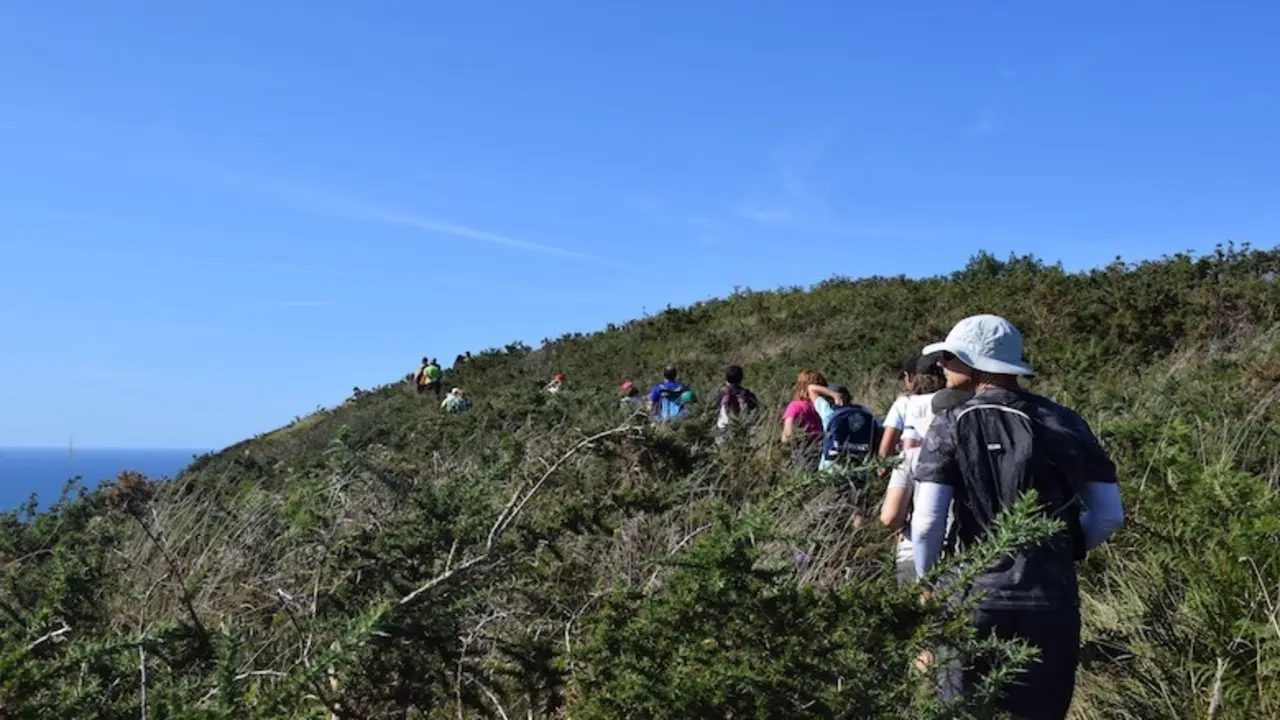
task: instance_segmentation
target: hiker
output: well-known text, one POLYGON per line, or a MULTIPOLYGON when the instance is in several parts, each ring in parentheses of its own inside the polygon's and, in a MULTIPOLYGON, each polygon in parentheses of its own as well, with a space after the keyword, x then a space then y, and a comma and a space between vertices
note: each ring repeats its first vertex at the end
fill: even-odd
POLYGON ((906 393, 897 398, 886 415, 884 422, 884 434, 879 447, 879 456, 886 457, 898 453, 899 440, 903 450, 919 446, 924 434, 916 425, 926 425, 933 414, 930 406, 932 394, 945 387, 945 379, 938 363, 938 357, 917 354, 910 357, 904 362, 901 376, 906 393))
POLYGON ((442 390, 441 381, 442 371, 437 360, 424 357, 422 361, 422 365, 415 376, 415 381, 418 393, 433 392, 439 400, 442 390))
POLYGON ((558 394, 563 389, 565 381, 565 375, 561 373, 557 373, 545 389, 549 394, 558 394))
MULTIPOLYGON (((908 585, 918 578, 915 566, 913 546, 911 541, 909 520, 915 492, 914 469, 919 456, 920 446, 916 445, 901 452, 902 460, 892 471, 881 509, 880 518, 882 523, 891 530, 898 531, 899 539, 896 558, 897 576, 900 585, 908 585)), ((974 393, 970 390, 955 388, 945 388, 931 395, 931 414, 922 421, 917 421, 916 429, 923 438, 927 433, 929 423, 935 415, 968 400, 974 393)))
POLYGON ((822 421, 815 408, 809 394, 809 388, 816 385, 825 388, 828 384, 825 378, 817 371, 803 370, 797 375, 792 399, 787 406, 783 415, 782 442, 792 445, 792 455, 796 470, 802 472, 816 470, 820 460, 823 431, 822 421), (802 434, 797 436, 797 425, 802 434))
MULTIPOLYGON (((985 538, 999 515, 1028 490, 1035 489, 1046 513, 1065 521, 1065 530, 1039 546, 1011 554, 975 576, 970 587, 949 588, 963 594, 980 588, 983 592, 972 621, 980 639, 993 636, 1021 640, 1038 649, 1039 657, 1001 695, 997 708, 1023 719, 1065 719, 1073 695, 1080 646, 1080 611, 1075 563, 1111 536, 1123 524, 1124 516, 1114 465, 1087 424, 1076 412, 1020 388, 1019 378, 1036 374, 1022 360, 1023 343, 1019 331, 1003 317, 979 314, 958 322, 944 341, 924 348, 924 355, 940 353, 948 387, 974 391, 974 396, 934 417, 913 472, 917 488, 910 529, 918 574, 923 576, 945 550, 954 554, 985 538), (949 530, 946 523, 949 508, 955 514, 949 530)), ((944 699, 973 688, 986 668, 980 663, 957 674, 955 688, 941 688, 944 699)), ((934 593, 948 590, 941 581, 934 593)))
POLYGON ((833 383, 827 387, 812 385, 808 388, 810 400, 821 421, 823 430, 822 449, 818 466, 818 471, 826 471, 834 467, 862 464, 873 456, 879 423, 872 412, 864 406, 853 402, 850 390, 837 383, 833 383))
POLYGON ((628 409, 635 410, 643 405, 643 401, 639 390, 631 380, 626 380, 621 385, 619 389, 621 394, 620 405, 628 409))
POLYGON ((651 416, 654 421, 663 422, 687 416, 687 412, 682 397, 689 388, 678 381, 678 369, 672 365, 667 365, 663 371, 664 381, 651 389, 648 397, 651 416))
POLYGON ((455 387, 450 392, 444 399, 441 405, 441 409, 449 413, 461 413, 469 410, 471 406, 471 402, 462 389, 455 387))
POLYGON ((752 391, 743 387, 744 371, 739 365, 730 365, 725 368, 724 375, 725 382, 717 391, 715 402, 718 412, 715 428, 722 432, 727 429, 732 419, 756 411, 759 407, 758 399, 752 391))

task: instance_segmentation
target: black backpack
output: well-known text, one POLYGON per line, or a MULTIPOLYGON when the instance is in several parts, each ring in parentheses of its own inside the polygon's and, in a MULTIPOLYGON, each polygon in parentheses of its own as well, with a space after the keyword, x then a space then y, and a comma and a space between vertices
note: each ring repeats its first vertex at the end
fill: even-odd
POLYGON ((846 405, 835 410, 831 417, 823 438, 822 454, 826 460, 855 463, 863 463, 872 457, 876 451, 877 431, 876 417, 868 408, 860 405, 846 405))
POLYGON ((964 406, 957 414, 958 441, 955 455, 968 478, 963 493, 964 519, 977 525, 966 530, 962 521, 954 523, 947 539, 947 547, 954 551, 964 544, 958 536, 971 534, 978 528, 995 527, 998 513, 1014 504, 1019 496, 1028 490, 1036 489, 1047 513, 1065 522, 1070 552, 1077 561, 1085 556, 1079 518, 1083 488, 1077 486, 1085 474, 1078 466, 1078 455, 1063 451, 1073 440, 1053 437, 1050 428, 1036 418, 1036 408, 1022 399, 1011 404, 991 403, 964 406))

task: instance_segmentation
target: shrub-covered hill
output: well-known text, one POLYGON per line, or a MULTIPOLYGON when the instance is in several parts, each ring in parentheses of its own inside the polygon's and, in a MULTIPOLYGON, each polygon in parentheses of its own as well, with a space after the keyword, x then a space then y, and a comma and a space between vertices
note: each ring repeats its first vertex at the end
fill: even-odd
MULTIPOLYGON (((101 492, 75 493, 46 512, 0 518, 0 717, 735 717, 977 717, 988 695, 981 691, 958 706, 940 706, 911 664, 921 650, 947 644, 965 657, 991 656, 1010 673, 1029 659, 1016 646, 980 644, 967 635, 956 610, 894 586, 891 537, 873 523, 852 524, 855 509, 872 515, 881 480, 856 493, 846 479, 790 475, 776 418, 797 370, 816 367, 882 412, 894 395, 893 366, 962 317, 979 311, 1004 314, 1023 330, 1031 363, 1043 373, 1032 387, 1081 409, 1119 463, 1129 524, 1082 566, 1086 642, 1074 713, 1081 718, 1280 718, 1280 261, 1280 251, 1244 249, 1069 273, 1028 258, 977 257, 950 278, 832 280, 809 291, 747 292, 584 335, 481 353, 446 376, 476 399, 471 412, 449 416, 399 382, 200 460, 177 481, 155 484, 128 472, 101 492), (740 363, 767 410, 717 446, 710 435, 711 408, 673 426, 653 427, 618 407, 614 388, 626 377, 648 384, 669 361, 708 399, 726 362, 740 363), (554 372, 566 372, 571 391, 551 397, 540 390, 554 372)), ((1051 531, 1033 512, 1012 514, 1001 537, 968 559, 973 562, 1051 531)))

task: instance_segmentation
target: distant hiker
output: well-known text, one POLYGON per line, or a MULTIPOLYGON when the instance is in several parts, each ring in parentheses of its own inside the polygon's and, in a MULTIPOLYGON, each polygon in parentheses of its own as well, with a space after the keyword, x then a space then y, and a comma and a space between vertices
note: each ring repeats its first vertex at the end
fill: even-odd
POLYGON ((467 411, 471 406, 471 402, 462 389, 455 387, 450 392, 443 400, 441 406, 442 410, 449 413, 461 413, 467 411))
MULTIPOLYGON (((971 390, 974 396, 934 417, 913 472, 918 485, 910 524, 917 570, 922 576, 944 552, 957 553, 985 538, 999 516, 1027 490, 1035 489, 1046 513, 1063 521, 1066 527, 1057 536, 1039 546, 1010 555, 974 577, 972 587, 948 587, 942 580, 934 593, 983 591, 973 622, 980 638, 993 636, 1021 640, 1038 649, 1039 659, 1026 668, 998 701, 998 709, 1022 718, 1065 719, 1073 696, 1080 641, 1080 611, 1075 563, 1113 534, 1123 524, 1124 516, 1114 465, 1083 418, 1071 410, 1020 388, 1018 378, 1035 374, 1022 360, 1023 343, 1019 331, 1003 317, 979 314, 960 321, 942 342, 925 348, 924 354, 941 353, 947 387, 971 390), (948 509, 954 511, 954 522, 947 528, 948 509)), ((982 662, 960 674, 955 692, 971 691, 987 669, 982 662)), ((943 687, 943 698, 952 696, 952 688, 943 687)))
POLYGON ((620 403, 623 407, 633 410, 643 406, 643 400, 639 390, 631 380, 626 380, 621 385, 619 389, 621 394, 620 403))
MULTIPOLYGON (((888 529, 900 531, 897 555, 897 579, 901 585, 910 584, 917 579, 909 522, 913 500, 917 485, 914 479, 914 469, 920 453, 920 446, 914 446, 902 451, 902 462, 893 469, 881 508, 880 520, 888 529)), ((931 412, 935 415, 968 400, 974 393, 970 390, 955 388, 945 388, 931 395, 931 412)), ((927 433, 927 424, 922 428, 917 428, 923 434, 927 433)))
POLYGON ((424 391, 425 381, 425 372, 430 363, 430 358, 424 356, 418 368, 412 375, 413 384, 420 393, 424 391))
POLYGON ((418 393, 432 392, 439 398, 442 392, 442 386, 441 381, 442 371, 437 360, 424 357, 422 361, 422 365, 415 376, 415 381, 418 393))
POLYGON ((559 393, 564 388, 565 380, 565 376, 561 373, 557 373, 545 389, 547 393, 555 394, 559 393))
POLYGON ((828 382, 819 372, 811 370, 804 370, 797 375, 792 398, 783 413, 782 441, 791 445, 793 461, 798 472, 805 472, 816 470, 820 460, 823 431, 822 421, 810 399, 809 388, 813 386, 827 387, 828 382))
POLYGON ((465 363, 468 358, 462 354, 456 356, 454 363, 454 369, 458 368, 465 363))
POLYGON ((728 427, 732 419, 756 411, 759 407, 758 399, 752 391, 743 387, 744 371, 739 365, 730 365, 725 368, 724 375, 725 382, 717 391, 715 402, 718 412, 715 428, 722 431, 728 427))
POLYGON ((654 421, 663 422, 685 417, 688 413, 681 396, 690 388, 678 382, 678 371, 675 366, 669 365, 663 369, 664 381, 651 389, 648 397, 651 416, 654 421))
POLYGON ((900 439, 902 449, 919 446, 923 439, 924 431, 933 414, 930 406, 932 393, 944 388, 945 382, 937 357, 916 354, 908 358, 904 363, 901 375, 906 393, 895 400, 884 420, 884 434, 879 447, 879 456, 886 457, 897 454, 900 439))

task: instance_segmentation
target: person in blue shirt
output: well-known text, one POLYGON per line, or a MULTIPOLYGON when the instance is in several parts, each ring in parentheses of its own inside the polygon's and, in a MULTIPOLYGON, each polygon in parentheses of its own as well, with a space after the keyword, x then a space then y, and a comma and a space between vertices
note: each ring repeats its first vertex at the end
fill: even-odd
POLYGON ((678 369, 672 365, 668 365, 663 370, 664 381, 651 389, 648 398, 651 415, 656 420, 667 420, 683 416, 684 412, 684 403, 680 397, 689 389, 677 380, 678 376, 678 369))

